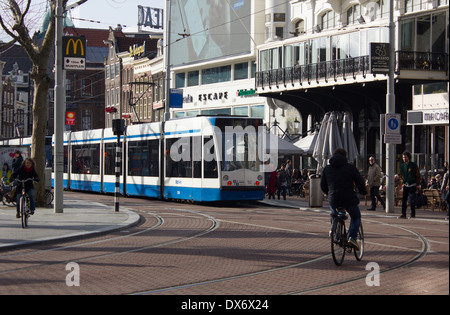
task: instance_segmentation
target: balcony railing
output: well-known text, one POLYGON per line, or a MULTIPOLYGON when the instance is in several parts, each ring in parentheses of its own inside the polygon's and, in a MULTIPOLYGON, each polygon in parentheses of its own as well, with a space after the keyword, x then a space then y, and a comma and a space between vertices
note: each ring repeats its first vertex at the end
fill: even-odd
MULTIPOLYGON (((355 79, 359 74, 365 78, 367 74, 370 74, 370 56, 362 56, 360 57, 352 58, 328 61, 313 64, 301 65, 296 66, 257 72, 255 79, 256 88, 288 87, 289 84, 293 86, 298 83, 302 86, 306 84, 317 83, 318 85, 322 79, 326 83, 340 80, 355 79)), ((442 53, 426 53, 398 51, 396 54, 396 65, 395 70, 397 74, 402 70, 439 71, 444 71, 448 74, 448 54, 442 53)))
POLYGON ((442 53, 419 52, 401 51, 397 51, 396 54, 397 61, 396 66, 396 72, 399 72, 399 70, 414 70, 437 71, 444 71, 448 74, 448 54, 442 53))

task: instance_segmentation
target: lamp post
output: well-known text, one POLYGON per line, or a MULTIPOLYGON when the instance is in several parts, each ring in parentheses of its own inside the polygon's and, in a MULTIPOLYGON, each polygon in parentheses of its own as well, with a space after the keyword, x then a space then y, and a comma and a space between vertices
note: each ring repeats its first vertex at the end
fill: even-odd
MULTIPOLYGON (((389 73, 387 83, 386 110, 386 114, 395 113, 395 80, 394 76, 395 60, 395 35, 394 12, 394 0, 390 0, 389 27, 389 41, 390 45, 389 58, 389 73)), ((394 191, 395 185, 394 181, 395 171, 395 164, 396 148, 395 144, 387 143, 386 146, 386 171, 387 175, 386 184, 386 213, 390 213, 394 212, 394 191)))

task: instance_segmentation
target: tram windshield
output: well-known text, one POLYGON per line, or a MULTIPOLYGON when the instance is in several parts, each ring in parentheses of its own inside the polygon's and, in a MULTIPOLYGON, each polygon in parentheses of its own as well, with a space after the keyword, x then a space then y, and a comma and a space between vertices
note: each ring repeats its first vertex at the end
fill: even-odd
POLYGON ((217 139, 222 141, 221 155, 221 159, 220 163, 222 171, 233 171, 245 169, 249 169, 255 171, 260 171, 261 166, 261 162, 258 155, 258 144, 259 140, 258 133, 263 131, 263 124, 261 119, 223 118, 217 118, 215 123, 216 127, 217 139))

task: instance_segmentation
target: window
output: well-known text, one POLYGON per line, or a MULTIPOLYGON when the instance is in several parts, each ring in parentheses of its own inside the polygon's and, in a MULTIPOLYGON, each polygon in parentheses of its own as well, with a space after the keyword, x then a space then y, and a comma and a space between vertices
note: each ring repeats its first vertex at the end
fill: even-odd
POLYGON ((92 129, 92 118, 91 111, 87 110, 83 110, 82 113, 82 130, 88 130, 92 129))
POLYGON ((361 15, 360 10, 360 6, 361 5, 357 4, 348 9, 347 12, 347 25, 349 25, 354 24, 358 22, 358 17, 359 19, 361 15))
POLYGON ((234 110, 234 115, 239 116, 248 116, 248 111, 249 111, 247 106, 243 107, 235 107, 234 110))
POLYGON ((320 21, 321 21, 321 25, 320 26, 322 30, 333 28, 335 25, 335 15, 334 11, 330 10, 329 10, 322 15, 320 21))
POLYGON ((159 140, 147 140, 145 141, 129 142, 128 147, 128 154, 129 158, 128 163, 128 175, 133 176, 142 176, 159 177, 159 140))
POLYGON ((185 73, 177 73, 175 77, 175 87, 178 88, 184 88, 185 86, 185 73))
POLYGON ((100 148, 100 144, 92 144, 90 145, 76 145, 72 147, 72 173, 77 174, 84 174, 99 175, 100 163, 99 164, 100 148))
POLYGON ((304 30, 305 25, 305 21, 303 20, 299 20, 295 25, 295 35, 298 36, 299 36, 305 33, 305 28, 304 30))
POLYGON ((188 73, 188 86, 195 86, 199 85, 199 71, 192 71, 188 73))
POLYGON ((275 36, 279 39, 283 39, 284 37, 284 28, 282 27, 276 27, 275 30, 275 36))
POLYGON ((209 84, 232 81, 231 80, 231 65, 227 66, 220 67, 202 70, 202 84, 209 84))
POLYGON ((212 136, 205 136, 204 139, 204 154, 205 158, 204 163, 204 178, 218 178, 218 168, 216 155, 214 143, 214 140, 212 136))
POLYGON ((244 62, 246 63, 235 64, 234 79, 235 80, 249 79, 248 78, 248 62, 244 62))
POLYGON ((373 18, 374 20, 376 19, 388 17, 389 13, 389 0, 379 0, 375 2, 377 3, 376 4, 373 9, 374 9, 374 12, 369 12, 373 14, 373 18))
POLYGON ((285 22, 286 18, 286 14, 284 13, 275 13, 274 16, 274 22, 285 22))
POLYGON ((254 118, 264 118, 265 106, 263 105, 259 105, 255 106, 252 106, 251 109, 251 117, 254 118))
POLYGON ((91 79, 83 79, 81 80, 82 84, 82 96, 91 96, 92 94, 92 84, 91 79))
POLYGON ((202 144, 201 137, 187 137, 183 138, 179 138, 167 139, 167 149, 169 153, 167 157, 167 165, 166 169, 167 177, 196 178, 201 178, 201 165, 202 161, 201 150, 202 144))
POLYGON ((115 167, 116 147, 116 143, 107 143, 106 145, 105 143, 104 164, 105 162, 104 170, 104 174, 107 175, 115 175, 115 167))

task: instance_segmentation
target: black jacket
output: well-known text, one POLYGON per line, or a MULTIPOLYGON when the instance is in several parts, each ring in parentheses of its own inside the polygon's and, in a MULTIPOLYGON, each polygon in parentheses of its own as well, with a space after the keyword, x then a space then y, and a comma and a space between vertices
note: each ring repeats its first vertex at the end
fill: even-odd
POLYGON ((346 207, 360 204, 354 188, 355 184, 362 196, 367 194, 363 177, 359 173, 357 169, 354 165, 348 163, 347 158, 338 154, 331 157, 329 164, 323 170, 321 181, 321 188, 324 193, 328 195, 328 200, 331 206, 335 207, 346 207))
MULTIPOLYGON (((26 171, 24 165, 22 165, 18 170, 11 175, 10 181, 11 183, 14 179, 18 178, 18 180, 24 180, 30 178, 34 178, 34 181, 39 182, 39 178, 34 168, 30 171, 26 171)), ((34 188, 33 181, 28 181, 26 182, 25 183, 25 188, 27 192, 30 189, 34 188)), ((18 183, 17 189, 19 189, 16 191, 20 191, 22 188, 22 183, 18 183)))

